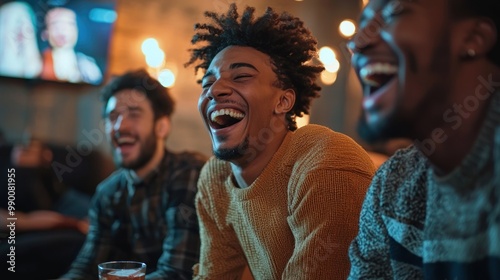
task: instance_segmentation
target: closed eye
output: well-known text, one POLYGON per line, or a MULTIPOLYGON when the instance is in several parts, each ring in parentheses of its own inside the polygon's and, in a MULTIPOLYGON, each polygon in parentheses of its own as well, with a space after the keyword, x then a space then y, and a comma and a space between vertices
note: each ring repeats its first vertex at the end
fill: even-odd
POLYGON ((234 77, 234 80, 240 81, 244 80, 248 78, 252 78, 253 76, 254 75, 245 74, 241 74, 243 75, 238 75, 234 77))
POLYGON ((112 112, 107 116, 107 120, 111 121, 109 122, 114 122, 116 121, 118 117, 118 113, 114 112, 112 112))
POLYGON ((390 1, 384 8, 381 12, 381 15, 385 23, 389 23, 393 20, 398 16, 404 13, 404 4, 400 1, 390 1))
POLYGON ((213 83, 213 81, 209 80, 207 81, 202 81, 202 89, 206 89, 210 87, 213 83))

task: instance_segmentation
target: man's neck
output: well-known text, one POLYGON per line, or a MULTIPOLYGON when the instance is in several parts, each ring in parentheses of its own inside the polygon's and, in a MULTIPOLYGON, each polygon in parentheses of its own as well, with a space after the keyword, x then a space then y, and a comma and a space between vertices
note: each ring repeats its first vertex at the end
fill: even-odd
POLYGON ((270 143, 259 145, 252 143, 249 144, 249 149, 254 149, 249 154, 252 158, 245 157, 241 160, 236 162, 231 162, 232 171, 235 181, 241 189, 250 185, 256 180, 266 167, 280 147, 284 139, 288 133, 288 129, 282 132, 273 135, 273 139, 270 143))
POLYGON ((150 173, 159 166, 163 158, 165 153, 165 149, 163 145, 159 144, 164 142, 159 140, 159 142, 161 142, 157 144, 156 150, 152 157, 147 163, 147 164, 140 168, 141 169, 131 170, 131 172, 135 173, 136 176, 142 179, 143 179, 150 173))
POLYGON ((444 175, 449 173, 461 164, 464 159, 471 151, 480 133, 487 111, 485 110, 478 110, 477 114, 473 114, 468 118, 463 120, 463 122, 460 127, 455 130, 451 128, 445 128, 434 134, 434 138, 432 135, 419 145, 417 146, 426 156, 429 159, 437 173, 444 175), (440 134, 442 136, 435 137, 440 134))
POLYGON ((442 174, 447 174, 460 165, 464 159, 471 151, 480 133, 487 115, 494 94, 498 89, 500 85, 500 79, 499 75, 493 75, 494 71, 485 71, 474 76, 474 81, 469 78, 457 78, 457 81, 469 80, 469 83, 462 83, 456 86, 453 90, 455 98, 448 111, 443 112, 440 117, 442 117, 441 124, 431 129, 427 128, 426 137, 421 137, 416 143, 417 148, 428 158, 433 165, 436 171, 442 174))

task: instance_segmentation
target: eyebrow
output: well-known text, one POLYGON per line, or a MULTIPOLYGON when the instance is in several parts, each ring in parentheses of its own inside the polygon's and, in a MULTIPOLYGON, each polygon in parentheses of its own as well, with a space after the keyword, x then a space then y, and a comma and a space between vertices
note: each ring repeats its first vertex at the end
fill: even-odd
MULTIPOLYGON (((258 72, 259 72, 257 68, 251 64, 249 63, 241 62, 238 62, 230 64, 229 69, 233 70, 234 69, 245 67, 247 67, 253 69, 258 72)), ((213 76, 214 75, 213 71, 210 70, 205 73, 205 74, 202 78, 202 80, 209 76, 213 76)))
POLYGON ((229 68, 232 69, 240 68, 242 67, 246 67, 254 69, 255 71, 259 72, 256 67, 251 64, 247 63, 239 62, 240 63, 235 63, 231 64, 229 68))
POLYGON ((142 108, 138 106, 129 106, 127 107, 128 111, 136 111, 138 112, 143 111, 143 108, 142 108))
MULTIPOLYGON (((130 111, 135 112, 139 112, 144 111, 143 108, 142 108, 138 106, 126 106, 126 110, 130 112, 130 111)), ((114 109, 110 111, 105 113, 108 116, 114 113, 121 114, 121 112, 118 112, 117 108, 114 108, 114 109)))

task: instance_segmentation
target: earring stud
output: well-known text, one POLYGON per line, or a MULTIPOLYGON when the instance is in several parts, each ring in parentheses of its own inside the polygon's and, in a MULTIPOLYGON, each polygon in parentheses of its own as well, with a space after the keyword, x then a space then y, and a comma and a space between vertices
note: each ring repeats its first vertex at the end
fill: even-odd
POLYGON ((466 53, 466 56, 470 58, 474 58, 476 55, 476 51, 473 49, 468 49, 466 53))

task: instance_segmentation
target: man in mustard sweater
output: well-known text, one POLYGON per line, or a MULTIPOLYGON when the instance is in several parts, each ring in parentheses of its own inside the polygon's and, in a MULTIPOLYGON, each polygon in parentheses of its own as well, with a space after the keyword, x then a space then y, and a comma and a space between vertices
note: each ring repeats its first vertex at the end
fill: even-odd
POLYGON ((204 166, 198 182, 199 190, 196 201, 200 224, 202 246, 199 266, 195 268, 195 279, 238 279, 248 264, 254 279, 346 279, 349 270, 348 247, 357 232, 359 212, 365 193, 374 172, 374 167, 367 153, 349 137, 317 125, 309 125, 298 129, 294 118, 308 113, 311 100, 319 96, 320 87, 314 82, 324 67, 307 64, 316 53, 316 40, 299 19, 287 13, 278 14, 269 7, 260 18, 254 18, 254 8, 247 7, 240 18, 236 7, 233 3, 226 14, 206 13, 213 23, 196 25, 197 32, 193 38, 193 44, 204 43, 201 47, 193 49, 191 58, 187 65, 196 64, 195 69, 203 69, 202 90, 199 100, 199 110, 211 137, 215 156, 204 166))

